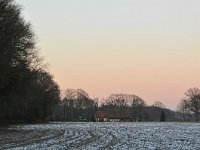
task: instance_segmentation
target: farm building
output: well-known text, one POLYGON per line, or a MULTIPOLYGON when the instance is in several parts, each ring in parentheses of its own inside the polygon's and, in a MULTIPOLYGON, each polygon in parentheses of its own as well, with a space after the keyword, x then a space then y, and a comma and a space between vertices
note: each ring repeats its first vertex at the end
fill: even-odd
POLYGON ((106 111, 97 111, 95 115, 95 118, 97 122, 129 122, 130 120, 130 116, 128 112, 116 113, 114 113, 106 111))

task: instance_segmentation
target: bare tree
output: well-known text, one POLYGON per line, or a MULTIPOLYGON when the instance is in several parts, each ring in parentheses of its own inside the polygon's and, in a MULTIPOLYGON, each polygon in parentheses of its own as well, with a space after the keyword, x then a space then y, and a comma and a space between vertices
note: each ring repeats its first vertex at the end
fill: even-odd
POLYGON ((123 116, 123 114, 128 112, 129 116, 130 114, 132 119, 134 121, 142 121, 143 119, 143 112, 144 108, 146 105, 145 101, 141 98, 140 97, 133 94, 111 94, 105 101, 101 106, 102 109, 110 112, 113 114, 120 116, 123 116))
POLYGON ((198 122, 199 118, 200 108, 200 89, 196 88, 192 88, 188 89, 185 93, 185 94, 187 98, 187 105, 190 111, 194 113, 195 115, 196 122, 198 122))
POLYGON ((177 110, 180 114, 181 112, 182 118, 183 116, 183 121, 187 121, 189 118, 189 116, 188 116, 190 113, 190 111, 188 107, 188 103, 187 99, 184 98, 183 100, 182 98, 177 107, 177 110))
POLYGON ((135 121, 142 121, 144 117, 143 118, 144 114, 143 116, 144 107, 147 106, 144 100, 138 96, 134 95, 131 95, 131 105, 132 119, 135 121))
POLYGON ((69 121, 92 121, 94 120, 95 110, 97 109, 98 105, 97 106, 98 101, 96 100, 91 99, 87 93, 84 90, 80 89, 66 89, 65 92, 64 98, 62 101, 61 106, 59 106, 61 111, 59 112, 60 120, 69 121))

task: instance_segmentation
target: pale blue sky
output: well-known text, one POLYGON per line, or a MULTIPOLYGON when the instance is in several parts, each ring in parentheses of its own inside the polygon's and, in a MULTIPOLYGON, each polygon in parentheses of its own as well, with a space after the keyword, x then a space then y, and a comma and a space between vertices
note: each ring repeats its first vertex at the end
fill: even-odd
POLYGON ((174 108, 187 89, 195 86, 200 88, 199 78, 200 74, 200 1, 198 0, 56 0, 17 0, 24 8, 23 12, 27 20, 31 22, 38 38, 38 46, 44 56, 46 61, 50 64, 50 69, 62 89, 71 88, 83 88, 93 97, 105 97, 112 93, 131 93, 136 94, 142 97, 150 104, 157 100, 161 101, 171 108, 174 108))

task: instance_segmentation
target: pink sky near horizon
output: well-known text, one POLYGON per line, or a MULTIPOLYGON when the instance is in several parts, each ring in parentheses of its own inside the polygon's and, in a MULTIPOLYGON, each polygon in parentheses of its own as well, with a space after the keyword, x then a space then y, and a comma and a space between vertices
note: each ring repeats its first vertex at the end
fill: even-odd
POLYGON ((24 8, 23 13, 26 19, 32 23, 35 32, 38 38, 38 46, 45 59, 50 65, 50 70, 62 90, 69 88, 82 88, 92 97, 106 98, 113 93, 118 93, 135 94, 141 97, 150 105, 156 101, 160 101, 165 104, 168 108, 175 109, 180 99, 184 97, 184 92, 189 88, 200 87, 200 70, 199 66, 200 62, 200 1, 196 0, 191 1, 187 0, 171 0, 167 1, 163 0, 87 0, 83 1, 79 0, 61 0, 58 2, 51 0, 45 0, 41 1, 37 0, 17 0, 24 8))

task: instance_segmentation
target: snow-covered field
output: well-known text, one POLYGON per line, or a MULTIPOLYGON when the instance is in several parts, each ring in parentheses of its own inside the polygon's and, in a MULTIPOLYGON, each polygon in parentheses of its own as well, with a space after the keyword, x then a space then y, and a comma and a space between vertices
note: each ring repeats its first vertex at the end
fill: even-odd
POLYGON ((32 125, 14 126, 9 128, 9 130, 0 130, 0 149, 50 149, 54 150, 59 149, 86 149, 90 150, 103 149, 160 149, 164 150, 171 149, 183 149, 200 150, 200 124, 196 123, 138 123, 132 122, 134 123, 56 123, 44 124, 32 125))

